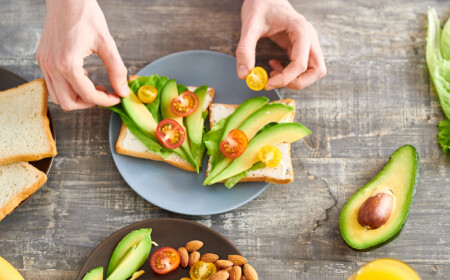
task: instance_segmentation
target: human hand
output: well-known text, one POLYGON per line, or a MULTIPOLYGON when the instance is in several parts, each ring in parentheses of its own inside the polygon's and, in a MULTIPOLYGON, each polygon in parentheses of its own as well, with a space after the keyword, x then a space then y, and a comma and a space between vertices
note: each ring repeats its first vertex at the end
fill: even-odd
POLYGON ((63 1, 57 0, 47 0, 47 13, 36 57, 45 78, 48 90, 53 102, 60 105, 63 110, 85 109, 95 105, 110 106, 120 103, 120 97, 126 97, 129 93, 127 81, 127 70, 120 56, 114 41, 109 32, 105 18, 97 2, 90 0, 67 0, 63 1), (95 53, 103 60, 113 88, 116 93, 107 93, 103 86, 95 86, 87 75, 87 71, 83 68, 84 58, 95 53))
POLYGON ((273 70, 270 73, 270 78, 266 85, 266 90, 282 87, 287 87, 298 90, 306 87, 326 75, 326 68, 317 32, 314 28, 303 16, 296 12, 287 0, 245 0, 243 4, 241 13, 242 25, 240 41, 236 51, 237 63, 237 71, 239 78, 245 79, 248 74, 255 66, 255 51, 258 39, 267 37, 286 50, 289 56, 290 63, 284 68, 278 60, 273 59, 268 62, 273 70))

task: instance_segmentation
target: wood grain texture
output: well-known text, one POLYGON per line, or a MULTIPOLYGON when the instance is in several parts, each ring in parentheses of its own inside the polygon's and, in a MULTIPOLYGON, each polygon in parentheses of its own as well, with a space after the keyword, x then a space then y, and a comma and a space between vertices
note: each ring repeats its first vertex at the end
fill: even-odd
MULTIPOLYGON (((50 104, 56 125, 58 154, 46 185, 37 192, 30 202, 0 223, 0 255, 10 261, 28 279, 75 279, 78 270, 92 250, 112 232, 133 222, 156 217, 180 217, 200 222, 218 231, 235 243, 259 273, 261 279, 345 279, 365 263, 376 258, 390 257, 406 261, 416 269, 423 279, 447 279, 450 274, 450 188, 450 158, 442 153, 436 142, 437 122, 444 118, 437 97, 431 84, 425 62, 426 10, 434 6, 442 19, 450 16, 449 1, 409 1, 339 0, 325 1, 291 0, 293 6, 310 20, 318 30, 328 69, 328 76, 303 91, 283 90, 283 97, 295 99, 297 106, 296 119, 312 130, 312 136, 291 146, 296 180, 290 185, 271 186, 260 196, 243 207, 222 215, 199 217, 177 215, 160 209, 147 202, 130 189, 120 176, 110 154, 108 138, 109 111, 98 109, 64 113, 58 106, 50 104), (358 189, 378 173, 396 148, 407 143, 416 146, 421 158, 420 178, 408 221, 400 237, 393 242, 374 251, 362 253, 350 250, 341 238, 338 226, 338 216, 347 199, 358 189)), ((233 54, 238 42, 240 31, 240 1, 176 0, 145 1, 141 0, 101 0, 100 4, 106 16, 109 27, 131 75, 153 60, 174 52, 191 49, 207 49, 233 54)), ((45 13, 44 1, 18 0, 0 0, 0 66, 15 72, 29 80, 42 77, 34 56, 39 40, 45 13)), ((257 64, 267 68, 267 60, 274 57, 286 61, 283 51, 267 40, 261 40, 257 49, 257 64)), ((86 67, 95 83, 109 85, 105 69, 98 58, 88 58, 86 67)))

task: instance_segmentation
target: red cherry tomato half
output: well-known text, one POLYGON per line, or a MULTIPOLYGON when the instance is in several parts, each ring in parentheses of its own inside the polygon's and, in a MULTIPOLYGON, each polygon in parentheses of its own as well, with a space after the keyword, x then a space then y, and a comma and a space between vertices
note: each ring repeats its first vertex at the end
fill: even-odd
POLYGON ((229 132, 226 138, 221 141, 219 147, 222 154, 227 157, 233 159, 238 157, 244 152, 247 147, 248 143, 248 139, 245 133, 238 129, 234 129, 229 132))
POLYGON ((169 149, 174 149, 180 147, 183 143, 185 139, 185 132, 182 126, 176 121, 172 119, 167 119, 160 121, 156 129, 156 135, 159 142, 169 149))
POLYGON ((171 105, 171 109, 174 114, 178 116, 185 117, 190 115, 195 112, 198 107, 199 103, 199 100, 196 94, 190 91, 184 91, 177 97, 172 100, 171 105))
POLYGON ((180 261, 180 256, 178 252, 174 248, 168 247, 163 247, 155 252, 151 257, 150 263, 152 270, 158 274, 166 274, 174 270, 179 267, 180 261))

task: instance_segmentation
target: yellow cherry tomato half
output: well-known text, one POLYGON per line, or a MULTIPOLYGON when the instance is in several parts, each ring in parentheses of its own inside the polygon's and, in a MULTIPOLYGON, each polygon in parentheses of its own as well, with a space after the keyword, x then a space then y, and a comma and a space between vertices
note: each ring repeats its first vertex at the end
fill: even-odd
POLYGON ((246 82, 249 88, 255 91, 258 91, 263 90, 268 80, 268 75, 265 69, 261 67, 256 67, 251 70, 251 71, 247 76, 246 78, 246 82))
POLYGON ((149 85, 144 85, 140 87, 138 91, 138 97, 142 103, 143 102, 144 104, 148 104, 153 102, 157 97, 158 93, 157 89, 153 86, 149 85))
POLYGON ((275 167, 279 165, 281 161, 282 157, 281 151, 276 147, 272 145, 265 145, 267 146, 262 147, 258 154, 258 156, 261 162, 268 167, 275 167))
POLYGON ((192 280, 208 280, 211 276, 217 272, 217 269, 214 263, 208 263, 201 261, 199 261, 192 266, 190 270, 190 276, 192 280))

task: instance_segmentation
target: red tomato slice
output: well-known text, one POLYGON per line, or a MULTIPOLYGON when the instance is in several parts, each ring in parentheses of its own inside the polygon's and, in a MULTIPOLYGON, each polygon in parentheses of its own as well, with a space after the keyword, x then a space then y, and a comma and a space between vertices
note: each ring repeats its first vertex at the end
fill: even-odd
POLYGON ((178 252, 174 248, 168 247, 163 247, 155 252, 151 257, 150 262, 151 267, 153 271, 159 274, 166 274, 174 270, 179 267, 180 261, 180 256, 178 252))
POLYGON ((160 121, 156 129, 156 135, 159 142, 169 149, 174 149, 180 147, 183 143, 185 139, 185 132, 182 126, 176 121, 172 119, 167 119, 160 121))
POLYGON ((178 116, 185 117, 190 115, 195 112, 198 107, 199 103, 199 100, 196 94, 190 91, 185 91, 182 93, 176 98, 173 99, 171 103, 171 109, 174 114, 178 116))
POLYGON ((238 129, 234 129, 229 132, 226 138, 221 141, 219 147, 222 154, 227 157, 233 159, 238 157, 244 152, 247 147, 248 143, 248 139, 245 133, 238 129))

